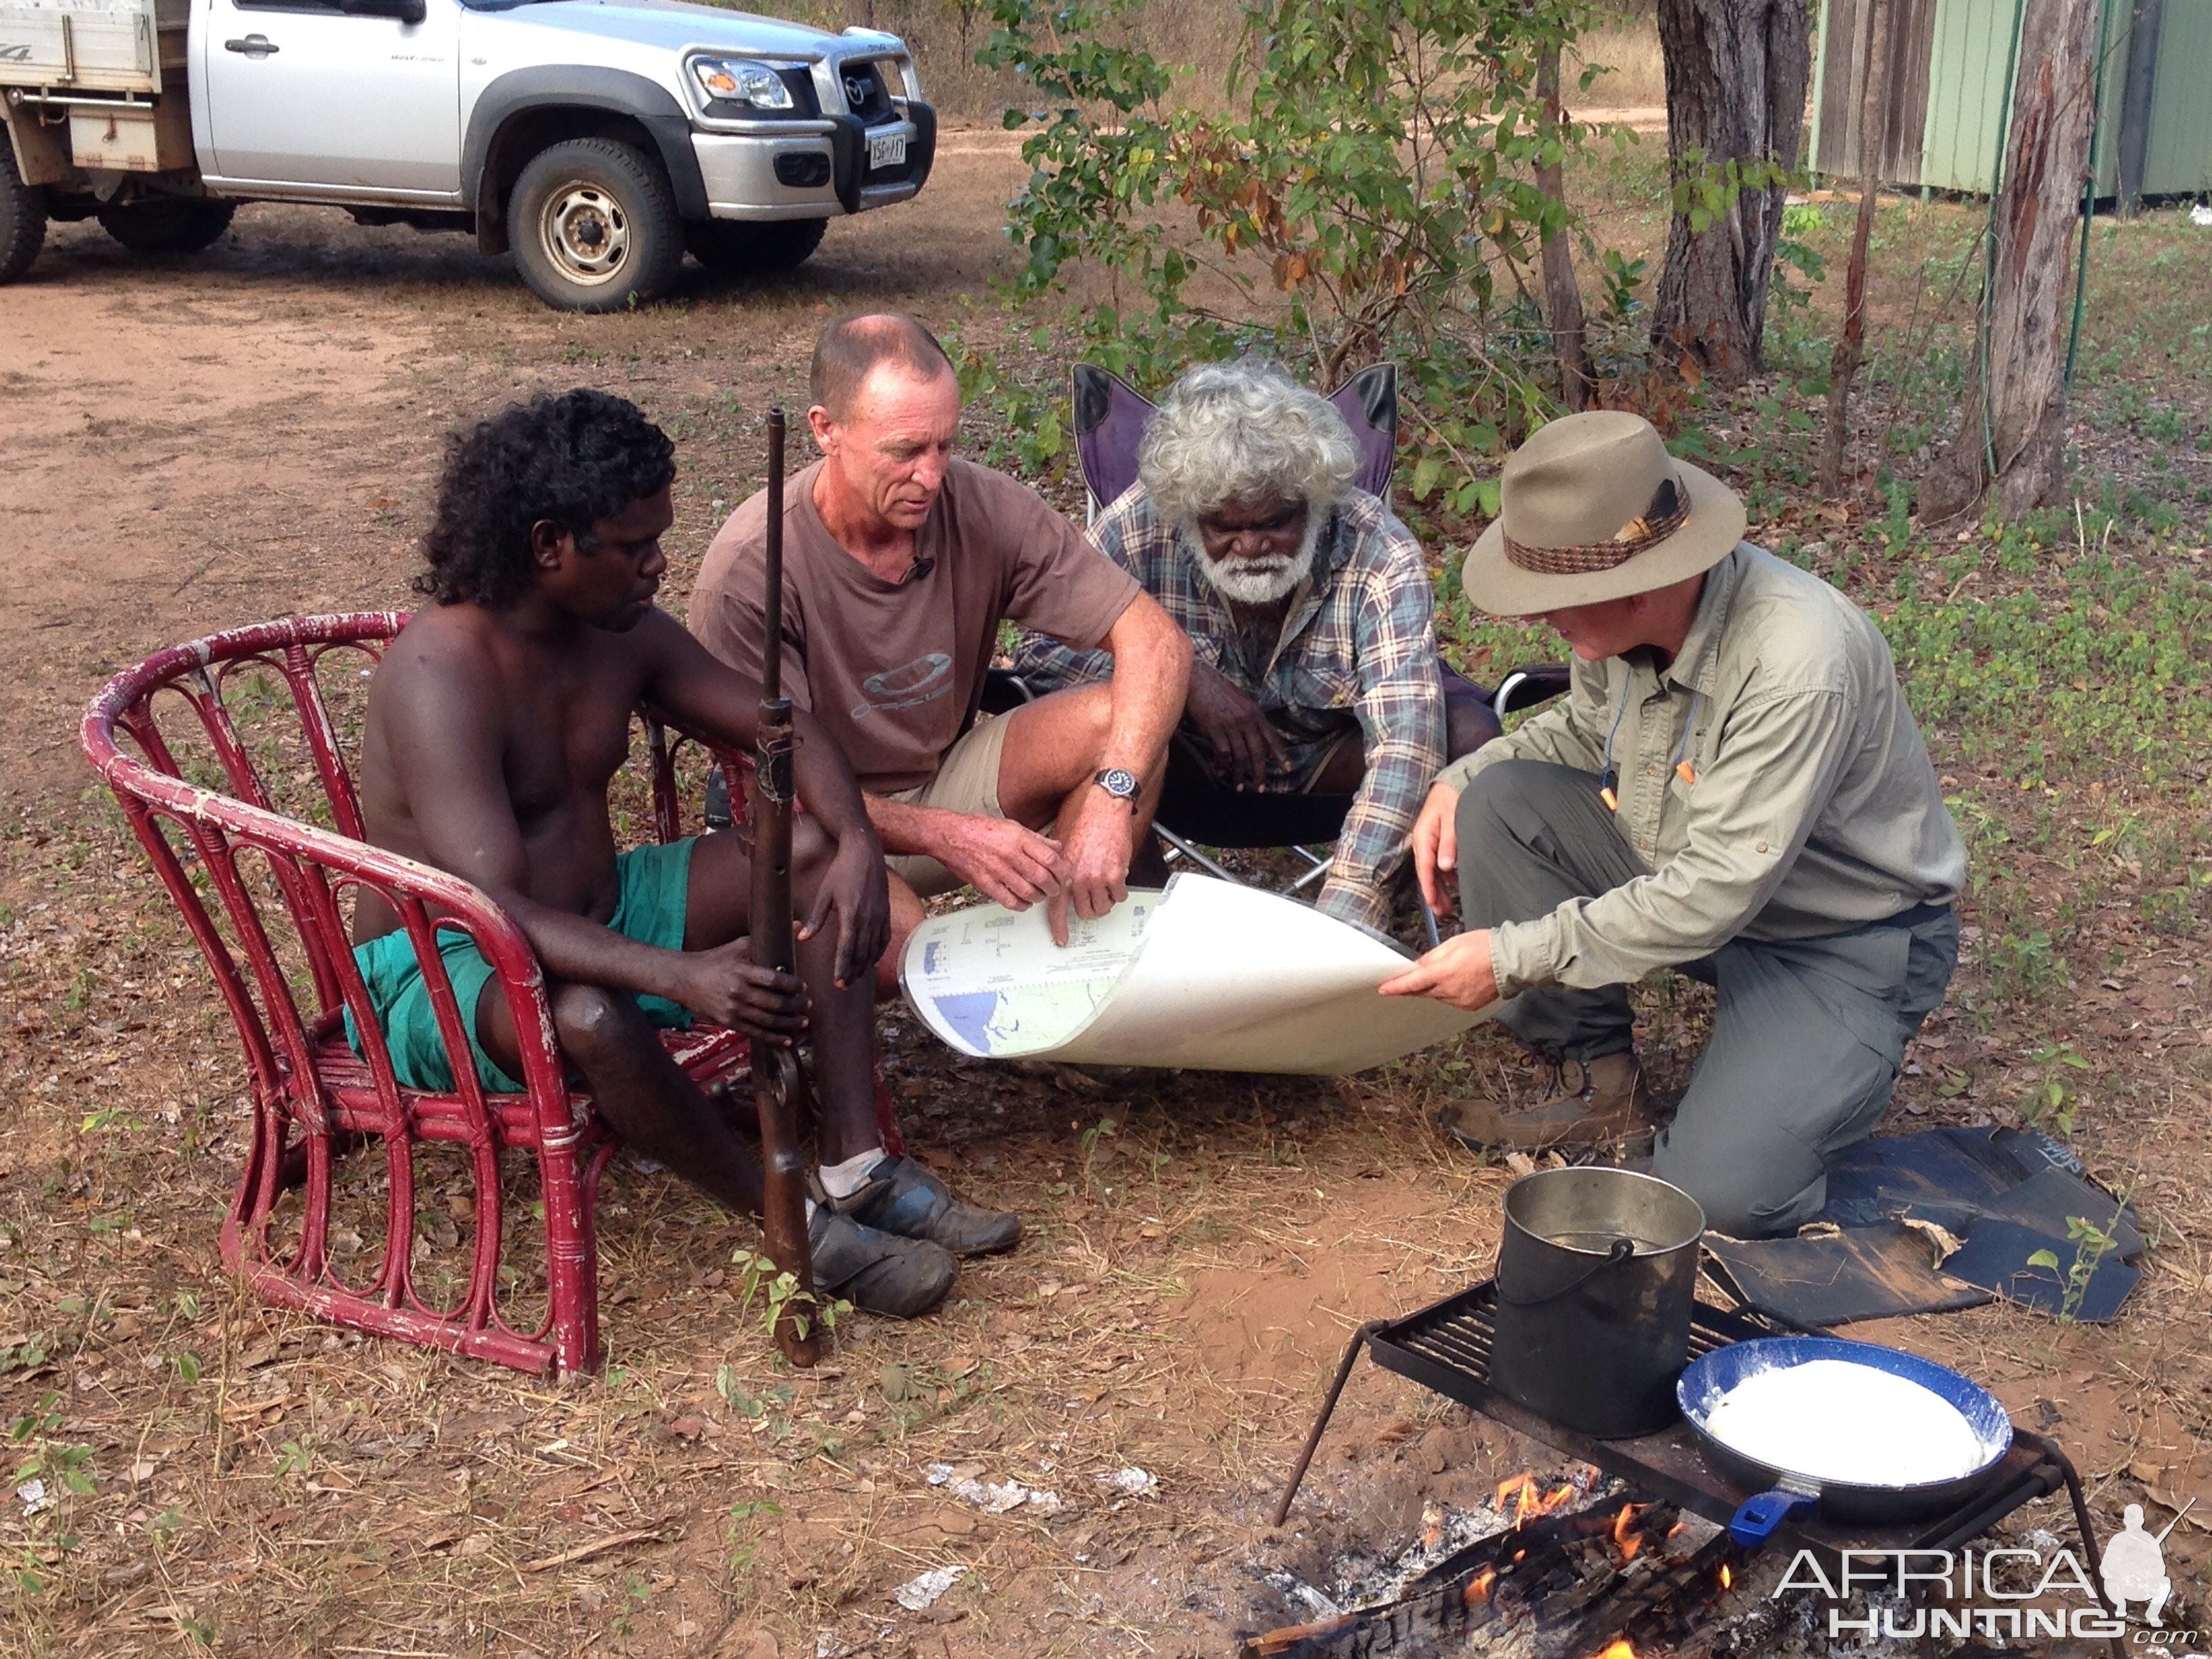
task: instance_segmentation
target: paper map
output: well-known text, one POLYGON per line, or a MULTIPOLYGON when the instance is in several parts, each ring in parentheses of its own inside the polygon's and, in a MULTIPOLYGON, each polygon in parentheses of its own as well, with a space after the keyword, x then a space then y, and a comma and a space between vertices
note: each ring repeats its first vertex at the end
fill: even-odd
POLYGON ((1288 898, 1200 876, 1176 874, 1164 892, 1139 891, 1095 922, 1072 917, 1069 946, 1052 945, 1042 905, 1018 913, 988 903, 928 920, 912 935, 902 963, 902 981, 911 1005, 939 1037, 960 1052, 982 1058, 1040 1058, 1086 1063, 1340 1075, 1365 1069, 1457 1034, 1483 1018, 1424 998, 1380 998, 1374 988, 1411 959, 1401 947, 1288 898))

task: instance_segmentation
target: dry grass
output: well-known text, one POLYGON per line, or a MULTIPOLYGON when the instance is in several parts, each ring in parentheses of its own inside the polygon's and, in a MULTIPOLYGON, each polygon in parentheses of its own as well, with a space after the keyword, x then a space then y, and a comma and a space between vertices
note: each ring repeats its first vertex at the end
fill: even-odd
MULTIPOLYGON (((988 6, 973 0, 872 0, 864 7, 806 0, 806 3, 778 7, 777 12, 836 30, 857 21, 897 33, 911 47, 927 94, 943 112, 956 118, 994 122, 1008 107, 1025 107, 1034 96, 1016 76, 988 70, 974 61, 994 28, 988 6)), ((1215 107, 1243 30, 1244 16, 1239 0, 1188 0, 1188 3, 1143 8, 1132 21, 1130 33, 1164 64, 1188 67, 1170 95, 1172 103, 1215 107)))
POLYGON ((1650 107, 1665 105, 1664 65, 1655 23, 1648 19, 1609 21, 1585 33, 1577 42, 1564 77, 1571 86, 1582 70, 1593 64, 1603 70, 1579 101, 1595 107, 1650 107))
MULTIPOLYGON (((955 118, 994 122, 1005 109, 1024 106, 1030 96, 1018 78, 984 68, 974 61, 994 28, 988 6, 954 0, 875 0, 863 9, 824 0, 807 0, 807 3, 779 7, 778 13, 836 29, 858 20, 898 34, 911 48, 928 94, 944 113, 955 118)), ((1187 4, 1145 7, 1132 21, 1131 34, 1164 64, 1185 67, 1170 94, 1170 104, 1217 109, 1245 26, 1241 0, 1188 0, 1187 4)), ((1598 64, 1605 70, 1585 99, 1594 107, 1647 107, 1664 104, 1664 81, 1655 25, 1650 16, 1612 16, 1583 37, 1570 81, 1581 64, 1598 64)))

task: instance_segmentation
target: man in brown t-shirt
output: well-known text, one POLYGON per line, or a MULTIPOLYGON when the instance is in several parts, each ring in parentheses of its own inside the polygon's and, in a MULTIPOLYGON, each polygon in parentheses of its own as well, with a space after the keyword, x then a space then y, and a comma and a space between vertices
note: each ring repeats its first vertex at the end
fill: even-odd
MULTIPOLYGON (((852 318, 825 329, 814 351, 809 421, 823 459, 795 476, 785 495, 785 685, 840 744, 860 781, 892 869, 893 938, 881 969, 892 981, 906 938, 922 916, 921 896, 968 884, 1012 908, 1047 901, 1055 938, 1066 942, 1066 905, 1094 918, 1125 896, 1131 857, 1147 831, 1167 740, 1182 710, 1191 659, 1188 640, 1142 586, 1029 488, 951 453, 960 411, 957 383, 938 342, 909 318, 886 314, 852 318), (1112 653, 1112 681, 1056 693, 997 719, 976 720, 982 684, 1005 619, 1076 647, 1112 653)), ((765 496, 757 495, 732 514, 710 547, 692 597, 689 624, 713 653, 739 671, 758 674, 763 623, 765 496)))

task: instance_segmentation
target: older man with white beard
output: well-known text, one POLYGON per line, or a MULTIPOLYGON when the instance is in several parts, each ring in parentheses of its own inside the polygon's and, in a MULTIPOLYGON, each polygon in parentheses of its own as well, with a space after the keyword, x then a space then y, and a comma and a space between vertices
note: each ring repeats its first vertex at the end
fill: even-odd
MULTIPOLYGON (((1380 930, 1390 922, 1389 880, 1402 865, 1411 828, 1437 769, 1498 733, 1479 690, 1438 662, 1430 578, 1419 544, 1377 497, 1352 487, 1358 448, 1337 410, 1271 363, 1246 359, 1192 368, 1174 385, 1147 425, 1139 452, 1139 481, 1105 512, 1092 532, 1100 550, 1133 574, 1192 638, 1195 653, 1184 718, 1170 748, 1160 817, 1176 823, 1178 807, 1283 808, 1290 797, 1335 798, 1343 822, 1318 906, 1341 919, 1380 930)), ((1053 688, 1104 678, 1111 659, 1026 635, 1014 654, 1015 669, 1033 684, 1053 688)), ((1288 839, 1329 839, 1309 830, 1288 839)))

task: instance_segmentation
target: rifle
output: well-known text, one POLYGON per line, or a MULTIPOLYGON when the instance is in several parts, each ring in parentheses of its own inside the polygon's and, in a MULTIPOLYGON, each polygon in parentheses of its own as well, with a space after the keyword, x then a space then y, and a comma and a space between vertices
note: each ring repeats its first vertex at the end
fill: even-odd
MULTIPOLYGON (((751 869, 751 954, 756 963, 783 973, 796 973, 791 864, 795 738, 792 701, 781 693, 781 665, 786 418, 779 405, 768 413, 769 458, 765 559, 766 609, 762 698, 757 732, 756 803, 751 869)), ((781 1275, 790 1275, 796 1290, 774 1309, 776 1344, 793 1366, 812 1366, 819 1357, 820 1332, 805 1214, 805 1167, 798 1142, 798 1122, 807 1085, 793 1047, 752 1043, 751 1068, 764 1170, 763 1225, 767 1253, 781 1275)))

